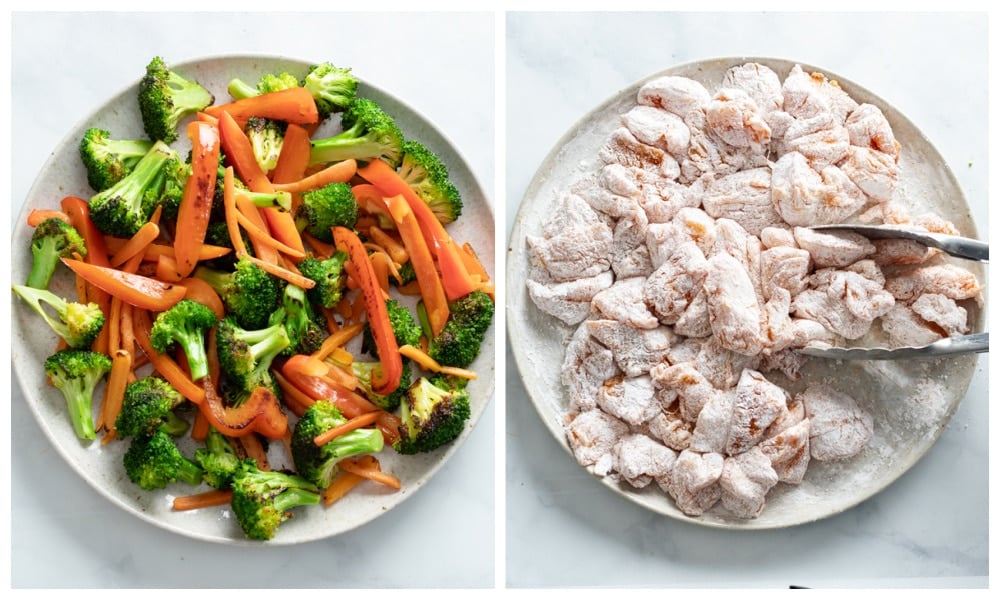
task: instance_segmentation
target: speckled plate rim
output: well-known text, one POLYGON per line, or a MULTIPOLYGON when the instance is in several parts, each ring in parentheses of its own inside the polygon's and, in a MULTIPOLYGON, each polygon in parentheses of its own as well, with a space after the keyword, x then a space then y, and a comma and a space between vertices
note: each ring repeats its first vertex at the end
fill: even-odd
MULTIPOLYGON (((591 167, 600 144, 617 124, 621 109, 634 106, 637 90, 649 80, 668 75, 686 76, 702 82, 711 91, 717 88, 726 69, 753 61, 772 68, 782 80, 796 63, 808 72, 819 72, 834 80, 858 102, 870 102, 881 108, 899 138, 902 132, 906 139, 901 164, 901 188, 906 194, 913 165, 930 166, 918 191, 952 199, 951 211, 937 211, 954 222, 966 236, 977 237, 975 224, 963 193, 951 169, 924 134, 894 106, 862 86, 823 67, 780 58, 743 56, 710 58, 677 65, 645 77, 614 93, 582 117, 559 139, 541 163, 525 191, 509 235, 506 270, 507 310, 507 333, 513 356, 526 391, 542 422, 575 465, 575 460, 565 436, 564 421, 568 401, 558 375, 564 341, 573 330, 535 307, 526 292, 527 259, 524 239, 539 230, 545 214, 540 207, 560 184, 570 182, 591 167), (718 76, 708 80, 708 73, 718 76)), ((734 519, 717 508, 696 518, 685 514, 654 483, 640 490, 618 481, 616 477, 594 477, 603 485, 633 503, 673 519, 707 527, 731 530, 760 530, 777 529, 810 523, 842 513, 884 490, 919 461, 940 437, 968 389, 977 362, 973 355, 940 360, 938 372, 947 372, 949 397, 945 408, 933 425, 910 438, 916 443, 891 459, 881 475, 858 482, 844 493, 826 481, 815 481, 849 472, 853 465, 872 460, 868 448, 852 460, 836 464, 813 462, 801 486, 778 485, 768 496, 768 506, 759 518, 747 520, 734 519), (836 496, 832 502, 822 502, 812 511, 808 505, 780 515, 783 502, 794 503, 796 492, 815 485, 814 493, 836 496)), ((970 317, 974 332, 984 330, 985 312, 971 308, 970 317)), ((883 377, 886 373, 850 372, 869 381, 883 377)), ((981 266, 964 263, 983 281, 986 275, 981 266)), ((910 376, 906 369, 921 361, 912 361, 892 376, 910 376)), ((810 372, 808 376, 823 376, 810 372)))
MULTIPOLYGON (((124 444, 79 444, 66 418, 64 400, 58 391, 45 385, 41 365, 50 348, 55 348, 56 336, 39 325, 38 317, 14 296, 12 300, 12 368, 34 418, 62 459, 102 496, 131 515, 166 530, 197 540, 237 546, 287 546, 324 539, 355 529, 375 519, 409 499, 435 475, 462 446, 493 399, 495 376, 495 327, 491 327, 478 358, 471 366, 480 376, 469 384, 472 411, 467 427, 454 443, 429 454, 404 457, 387 448, 380 457, 384 469, 402 479, 403 490, 392 492, 367 481, 332 507, 297 508, 295 517, 283 524, 275 538, 264 543, 245 539, 228 507, 176 512, 170 507, 174 496, 191 493, 191 488, 176 484, 158 492, 144 492, 129 482, 119 467, 124 444)), ((24 281, 30 268, 30 229, 21 225, 34 207, 58 208, 59 199, 69 194, 87 198, 92 193, 77 155, 78 140, 87 127, 100 126, 110 130, 116 138, 144 137, 134 97, 139 77, 81 119, 59 142, 39 172, 26 197, 12 233, 12 281, 24 281)), ((448 227, 456 239, 472 241, 488 272, 494 272, 495 223, 492 204, 477 177, 457 146, 425 116, 388 92, 364 80, 363 75, 354 73, 359 80, 359 95, 373 99, 397 120, 407 139, 417 139, 439 155, 448 166, 451 178, 463 195, 463 217, 448 227)), ((225 54, 168 62, 173 69, 204 84, 219 99, 227 98, 226 83, 235 75, 254 82, 262 73, 286 70, 303 76, 310 65, 320 62, 273 55, 225 54), (219 78, 207 78, 206 73, 218 71, 219 78)), ((70 278, 64 273, 55 275, 50 289, 62 296, 75 296, 70 278)), ((172 145, 184 152, 189 146, 183 137, 172 145)))

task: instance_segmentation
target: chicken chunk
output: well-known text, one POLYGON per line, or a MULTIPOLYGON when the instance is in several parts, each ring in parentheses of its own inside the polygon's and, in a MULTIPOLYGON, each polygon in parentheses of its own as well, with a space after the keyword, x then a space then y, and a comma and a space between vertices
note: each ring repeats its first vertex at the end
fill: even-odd
POLYGON ((671 407, 660 412, 646 423, 646 430, 649 435, 659 440, 667 447, 679 452, 689 447, 694 427, 693 423, 684 419, 680 414, 679 404, 675 403, 671 407))
POLYGON ((868 147, 850 146, 846 156, 838 165, 847 177, 870 198, 877 202, 886 202, 891 200, 898 185, 899 171, 896 160, 893 156, 868 147))
POLYGON ((967 320, 967 311, 952 299, 942 294, 924 294, 911 304, 912 310, 925 321, 939 328, 948 336, 962 335, 968 333, 970 329, 967 320))
POLYGON ((676 334, 690 338, 705 338, 711 335, 712 331, 710 314, 708 309, 707 294, 703 287, 700 292, 693 298, 687 307, 679 317, 673 326, 676 334))
POLYGON ((795 65, 786 77, 782 85, 783 109, 797 119, 810 118, 822 113, 832 113, 840 123, 844 123, 848 115, 856 109, 857 103, 834 81, 829 80, 826 76, 820 73, 807 73, 798 65, 795 65))
POLYGON ((560 371, 560 381, 566 389, 569 399, 569 411, 574 414, 589 411, 597 407, 597 394, 604 382, 617 376, 620 372, 611 350, 598 342, 590 333, 589 328, 585 322, 576 329, 568 342, 560 371))
POLYGON ((619 439, 629 433, 628 425, 597 408, 577 414, 566 426, 567 440, 575 458, 581 466, 594 468, 595 474, 602 476, 608 474, 614 466, 613 450, 619 439))
POLYGON ((603 317, 621 322, 640 329, 654 329, 660 325, 659 321, 646 305, 644 297, 644 286, 646 280, 643 276, 616 281, 612 286, 599 292, 593 297, 592 305, 603 317))
POLYGON ((622 124, 641 142, 662 149, 676 159, 680 158, 686 155, 690 142, 690 130, 681 118, 675 114, 663 109, 645 105, 637 105, 622 116, 622 124))
POLYGON ((810 424, 810 454, 813 459, 821 461, 841 460, 851 457, 861 451, 873 434, 873 417, 850 396, 829 386, 822 384, 811 384, 798 397, 804 404, 810 424))
POLYGON ((772 168, 772 200, 777 211, 784 221, 793 226, 805 226, 845 222, 863 207, 868 200, 859 187, 838 168, 834 166, 824 168, 820 174, 816 172, 801 153, 792 151, 781 156, 772 168))
POLYGON ((723 87, 739 89, 747 94, 755 103, 765 118, 772 112, 780 110, 783 104, 783 97, 781 91, 781 81, 777 74, 767 66, 756 63, 746 63, 746 64, 730 68, 724 76, 722 83, 723 87))
POLYGON ((652 262, 646 242, 648 222, 645 212, 636 203, 636 210, 620 218, 614 228, 613 237, 611 268, 617 278, 622 279, 634 277, 644 277, 653 272, 652 262))
POLYGON ((692 363, 682 363, 674 365, 661 363, 651 368, 649 375, 656 387, 677 391, 679 401, 680 414, 687 422, 696 422, 699 414, 703 408, 718 392, 692 363))
POLYGON ((683 119, 691 112, 703 108, 710 100, 711 96, 703 85, 689 78, 676 76, 664 76, 652 79, 641 86, 637 94, 637 100, 639 104, 658 108, 672 113, 683 119))
POLYGON ((713 334, 724 348, 746 355, 757 355, 763 346, 760 334, 760 309, 752 280, 746 271, 735 258, 722 252, 709 259, 709 271, 704 283, 713 334))
POLYGON ((677 338, 668 327, 658 327, 654 329, 638 329, 627 324, 612 320, 592 320, 585 322, 590 334, 604 346, 611 350, 616 364, 628 377, 635 377, 648 373, 653 366, 666 360, 672 343, 677 338))
POLYGON ((787 290, 792 296, 796 296, 808 286, 808 275, 812 264, 809 252, 798 248, 786 246, 776 246, 762 251, 760 257, 761 285, 764 298, 768 300, 777 288, 787 290))
POLYGON ((808 419, 803 419, 762 441, 758 447, 770 460, 780 482, 791 484, 801 483, 807 471, 810 458, 809 438, 810 434, 810 423, 808 419))
POLYGON ((845 124, 852 145, 869 148, 889 155, 897 160, 902 146, 896 139, 891 127, 881 109, 872 104, 862 103, 847 118, 845 124))
POLYGON ((529 296, 537 308, 543 312, 559 319, 568 325, 575 325, 584 320, 591 311, 591 302, 596 294, 611 287, 615 279, 609 270, 595 276, 557 283, 540 283, 530 279, 525 282, 529 296))
POLYGON ((897 265, 913 265, 923 263, 936 254, 935 250, 914 240, 897 238, 893 239, 881 239, 871 240, 876 251, 870 256, 879 266, 897 265))
POLYGON ((669 479, 665 482, 658 480, 660 485, 674 500, 679 509, 688 515, 697 516, 709 510, 721 499, 722 491, 719 482, 724 466, 724 457, 717 453, 698 453, 691 450, 684 450, 676 457, 669 479))
POLYGON ((919 316, 911 307, 903 304, 895 304, 891 310, 881 317, 880 322, 881 328, 887 337, 887 343, 888 347, 923 346, 937 341, 943 337, 942 332, 919 316))
POLYGON ((786 129, 781 145, 781 152, 793 151, 802 154, 807 160, 812 168, 818 172, 827 167, 839 163, 847 154, 851 143, 849 131, 843 124, 839 123, 832 113, 822 113, 811 118, 796 120, 786 129))
POLYGON ((639 426, 651 419, 659 412, 660 407, 651 378, 647 375, 636 377, 615 377, 605 382, 598 391, 597 398, 598 407, 609 414, 632 426, 639 426))
POLYGON ((642 488, 648 485, 654 480, 663 480, 669 478, 677 455, 676 452, 641 433, 627 435, 620 439, 614 448, 615 464, 615 469, 627 483, 637 488, 642 488))
POLYGON ((709 102, 705 109, 708 128, 725 143, 736 148, 758 147, 770 143, 771 131, 757 104, 745 91, 733 88, 724 88, 715 94, 709 102))
POLYGON ((886 280, 885 289, 900 301, 907 302, 912 301, 924 294, 940 294, 955 300, 975 298, 983 289, 973 273, 954 264, 939 264, 922 266, 895 272, 886 280))
POLYGON ((708 262, 699 248, 694 242, 686 242, 677 248, 663 264, 646 279, 644 290, 646 304, 663 324, 674 324, 701 289, 708 272, 708 262))
POLYGON ((793 233, 800 248, 808 251, 816 267, 844 267, 854 263, 875 252, 875 246, 865 237, 852 232, 826 231, 818 231, 803 227, 795 227, 793 233))
POLYGON ((766 249, 780 247, 798 248, 797 244, 792 233, 792 227, 785 225, 783 221, 782 224, 766 227, 761 231, 759 235, 762 245, 766 249))
POLYGON ((613 234, 610 228, 585 201, 576 195, 565 194, 557 202, 552 217, 546 224, 541 237, 526 236, 529 251, 547 271, 554 281, 567 281, 594 276, 610 269, 613 243, 613 234))
POLYGON ((768 380, 759 372, 747 369, 743 371, 735 392, 732 418, 728 435, 726 439, 725 453, 731 456, 746 452, 763 439, 766 430, 786 408, 786 394, 783 389, 768 380))
POLYGON ((770 458, 758 447, 754 447, 746 452, 725 458, 722 473, 719 480, 722 506, 737 517, 746 519, 758 517, 764 509, 766 494, 778 483, 779 478, 772 466, 770 458))
POLYGON ((618 164, 630 167, 635 167, 673 179, 679 174, 679 167, 677 162, 671 155, 657 147, 642 143, 625 127, 621 127, 611 134, 599 152, 599 156, 602 161, 609 164, 618 164))
POLYGON ((763 229, 783 222, 777 212, 771 199, 771 173, 768 167, 743 171, 714 180, 705 193, 702 199, 703 210, 709 215, 717 219, 722 218, 730 219, 738 223, 750 234, 758 237, 763 229))

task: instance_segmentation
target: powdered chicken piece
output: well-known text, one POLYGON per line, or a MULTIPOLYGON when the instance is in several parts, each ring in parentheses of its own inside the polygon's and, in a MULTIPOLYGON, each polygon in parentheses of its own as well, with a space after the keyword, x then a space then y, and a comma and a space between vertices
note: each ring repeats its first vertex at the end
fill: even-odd
POLYGON ((878 281, 853 271, 844 271, 834 270, 827 291, 828 296, 836 301, 843 302, 849 311, 860 319, 870 322, 886 313, 895 303, 893 296, 884 289, 878 281))
POLYGON ((810 454, 813 459, 822 461, 839 460, 851 457, 859 452, 873 435, 873 417, 848 395, 824 384, 811 384, 800 394, 799 399, 804 403, 807 416, 810 422, 810 454))
POLYGON ((891 200, 894 192, 898 185, 899 172, 895 157, 868 147, 850 146, 846 156, 838 165, 847 177, 870 198, 877 202, 885 202, 891 200))
POLYGON ((610 472, 614 465, 613 448, 620 438, 629 432, 628 425, 597 408, 581 413, 572 418, 566 426, 567 440, 576 459, 581 466, 588 467, 594 466, 594 473, 602 476, 610 472))
POLYGON ((735 392, 732 417, 725 447, 725 453, 732 456, 746 452, 762 440, 766 430, 778 417, 786 407, 786 394, 783 389, 769 381, 759 372, 747 369, 743 371, 735 392))
POLYGON ((694 365, 709 382, 718 389, 728 389, 737 385, 744 369, 751 368, 759 359, 759 355, 745 355, 725 348, 720 340, 714 335, 705 339, 701 345, 694 365))
POLYGON ((796 296, 808 286, 808 275, 811 269, 811 257, 808 251, 794 247, 784 246, 776 246, 762 251, 760 255, 761 288, 765 300, 769 299, 776 289, 780 288, 788 291, 792 296, 796 296))
POLYGON ((724 465, 723 455, 716 453, 698 453, 691 450, 684 450, 677 457, 667 481, 658 480, 659 486, 673 498, 679 509, 688 515, 698 516, 712 508, 721 498, 722 490, 719 484, 724 465))
POLYGON ((723 347, 743 355, 756 355, 762 348, 760 333, 760 309, 752 280, 746 271, 734 257, 724 253, 719 253, 709 259, 709 271, 704 283, 707 299, 713 334, 723 347))
POLYGON ((561 320, 568 325, 574 325, 584 320, 591 311, 591 301, 597 293, 610 287, 614 281, 613 274, 608 270, 598 275, 559 283, 540 283, 528 278, 526 282, 527 290, 534 304, 542 311, 561 320))
POLYGON ((832 166, 823 169, 821 173, 816 172, 801 153, 795 151, 782 155, 772 167, 772 200, 777 211, 784 221, 793 226, 807 226, 845 222, 867 203, 867 198, 861 190, 841 169, 832 166))
POLYGON ((819 323, 831 333, 849 340, 858 339, 867 333, 871 326, 872 320, 863 319, 854 314, 842 300, 831 297, 825 290, 809 289, 797 295, 792 301, 792 315, 798 318, 811 320, 819 323))
POLYGON ((663 324, 674 324, 701 289, 708 272, 708 262, 696 244, 692 242, 686 242, 675 249, 668 259, 645 280, 644 291, 645 303, 663 324))
POLYGON ((710 336, 712 332, 711 319, 708 308, 707 293, 703 289, 697 294, 677 320, 673 327, 676 334, 693 338, 704 338, 710 336))
POLYGON ((700 109, 708 103, 711 96, 703 85, 689 78, 676 76, 664 76, 652 79, 641 86, 637 94, 637 102, 641 105, 656 107, 670 112, 683 119, 692 111, 700 109))
POLYGON ((769 249, 779 247, 799 248, 792 233, 792 227, 782 224, 766 227, 760 232, 759 236, 764 249, 769 249))
POLYGON ((738 148, 756 147, 768 144, 771 138, 771 130, 757 104, 745 91, 733 88, 724 88, 715 94, 706 106, 705 111, 707 125, 717 137, 728 145, 738 148))
POLYGON ((692 363, 682 363, 674 365, 661 363, 651 368, 649 375, 656 387, 677 391, 681 416, 687 421, 696 422, 699 414, 703 408, 718 392, 692 363))
POLYGON ((784 99, 783 110, 797 119, 810 118, 822 113, 832 113, 840 123, 844 123, 848 115, 856 109, 858 105, 838 84, 820 73, 806 73, 800 65, 795 65, 786 77, 782 86, 782 94, 784 99))
POLYGON ((645 277, 636 277, 617 281, 610 287, 597 293, 593 298, 592 305, 598 312, 606 318, 616 320, 641 329, 653 329, 661 325, 656 317, 646 306, 644 296, 645 277))
POLYGON ((770 357, 793 345, 795 338, 790 312, 791 308, 791 295, 788 290, 777 286, 771 292, 771 297, 763 304, 762 315, 761 332, 764 342, 763 357, 770 357))
POLYGON ((614 227, 612 251, 612 270, 617 278, 622 279, 633 277, 646 276, 653 272, 652 262, 646 242, 648 223, 646 213, 635 203, 635 210, 621 217, 614 227))
POLYGON ((807 160, 812 168, 818 172, 827 167, 839 163, 847 154, 851 144, 849 130, 831 113, 822 113, 813 117, 792 122, 785 131, 781 146, 783 152, 793 151, 802 154, 807 160))
POLYGON ((637 488, 643 488, 654 480, 663 480, 669 477, 676 459, 677 453, 643 434, 637 433, 628 435, 620 439, 614 448, 613 452, 615 459, 615 469, 627 483, 637 488))
POLYGON ((743 146, 730 145, 718 135, 710 122, 710 116, 706 108, 689 113, 685 119, 691 133, 691 139, 686 159, 680 160, 680 182, 690 183, 705 175, 726 176, 745 169, 765 166, 767 162, 768 145, 764 143, 753 143, 743 146))
POLYGON ((678 452, 689 448, 695 424, 684 419, 680 414, 679 404, 675 403, 656 415, 645 424, 646 431, 652 437, 659 440, 667 447, 678 452))
POLYGON ((750 234, 738 223, 730 219, 722 218, 716 220, 716 243, 712 255, 723 253, 727 254, 737 260, 745 271, 750 280, 758 302, 763 303, 763 296, 760 263, 762 245, 758 237, 750 234))
POLYGON ((803 227, 794 227, 793 233, 800 248, 808 251, 816 267, 845 267, 858 261, 875 252, 875 247, 868 238, 852 232, 828 231, 818 231, 803 227))
POLYGON ((576 329, 568 342, 560 373, 560 381, 566 389, 569 397, 569 411, 574 414, 591 410, 597 407, 597 393, 606 381, 616 376, 620 373, 612 351, 598 342, 590 333, 587 325, 583 324, 576 329))
POLYGON ((675 114, 659 108, 643 105, 638 105, 622 116, 622 122, 635 138, 644 143, 664 150, 676 159, 686 156, 690 141, 690 130, 681 118, 675 114))
POLYGON ((791 484, 799 484, 803 480, 808 468, 810 457, 809 437, 810 433, 810 423, 808 419, 803 419, 762 441, 758 447, 770 460, 773 468, 780 482, 791 484))
POLYGON ((667 223, 671 222, 679 210, 686 207, 697 208, 700 204, 700 194, 693 192, 691 186, 687 186, 671 180, 660 179, 642 187, 642 194, 637 200, 641 208, 645 211, 650 224, 667 223))
POLYGON ((676 338, 672 330, 666 327, 658 327, 654 329, 638 329, 622 322, 606 320, 587 320, 586 325, 591 335, 612 351, 616 365, 629 377, 635 377, 648 373, 651 368, 666 359, 672 343, 676 338))
POLYGON ((600 174, 591 174, 578 180, 570 186, 570 193, 579 197, 605 222, 609 229, 613 228, 615 220, 636 210, 637 199, 625 196, 613 192, 603 185, 600 174))
POLYGON ((734 414, 735 394, 732 390, 720 391, 713 395, 698 414, 696 424, 690 440, 689 448, 694 451, 704 453, 709 452, 724 453, 731 428, 734 414))
POLYGON ((716 242, 716 225, 714 219, 701 209, 685 207, 679 210, 675 216, 673 222, 683 234, 687 235, 690 240, 695 242, 706 256, 712 253, 716 242))
POLYGON ((894 272, 885 282, 885 289, 900 301, 909 302, 924 294, 941 294, 954 300, 963 300, 977 297, 982 289, 975 276, 969 271, 953 264, 940 264, 936 265, 928 265, 894 272))
POLYGON ((673 179, 679 175, 680 171, 678 163, 671 155, 657 147, 642 143, 624 126, 612 133, 600 151, 599 156, 602 161, 609 164, 613 163, 631 167, 635 167, 673 179))
POLYGON ((757 237, 764 228, 783 222, 771 199, 771 173, 769 168, 763 167, 739 172, 714 180, 708 187, 702 199, 702 205, 705 212, 716 219, 726 218, 738 223, 749 233, 757 237))
POLYGON ((883 332, 887 335, 889 347, 899 347, 910 346, 917 347, 926 345, 941 339, 942 335, 941 331, 923 319, 909 306, 901 304, 897 304, 881 318, 880 323, 883 332))
POLYGON ((765 118, 774 111, 780 110, 783 104, 783 97, 781 91, 782 84, 777 74, 767 66, 756 63, 746 63, 746 64, 730 68, 724 76, 722 83, 723 87, 739 89, 746 93, 755 103, 765 118))
POLYGON ((923 263, 936 254, 935 250, 914 240, 899 238, 892 239, 881 239, 871 240, 876 251, 870 256, 879 266, 900 265, 911 265, 923 263))
POLYGON ((895 137, 891 127, 881 109, 871 104, 863 103, 856 108, 847 118, 845 124, 852 145, 870 148, 889 155, 897 159, 901 150, 901 146, 895 137))
POLYGON ((544 267, 554 281, 566 281, 595 276, 610 269, 610 254, 612 250, 613 238, 612 230, 585 201, 573 194, 564 194, 557 201, 553 218, 545 226, 542 237, 526 236, 529 251, 544 267))
POLYGON ((967 311, 950 298, 941 294, 923 294, 910 305, 913 311, 925 321, 934 325, 941 329, 947 337, 968 333, 969 329, 967 321, 967 311))
POLYGON ((726 457, 719 483, 722 491, 721 500, 723 507, 739 518, 755 518, 761 514, 764 508, 766 494, 779 482, 779 477, 772 467, 770 458, 764 454, 760 448, 754 447, 747 451, 735 456, 726 457))
POLYGON ((639 426, 651 419, 660 409, 651 378, 647 375, 636 377, 615 377, 605 382, 598 391, 597 398, 598 407, 628 424, 634 426, 639 426))

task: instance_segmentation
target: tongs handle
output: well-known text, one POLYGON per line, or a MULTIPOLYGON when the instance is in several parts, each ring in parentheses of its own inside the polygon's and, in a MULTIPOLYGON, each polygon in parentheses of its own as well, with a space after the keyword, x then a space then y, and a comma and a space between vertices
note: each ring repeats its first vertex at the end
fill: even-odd
POLYGON ((983 332, 963 336, 947 337, 925 346, 888 348, 874 347, 870 348, 858 347, 812 346, 797 349, 799 353, 817 357, 844 360, 888 360, 922 358, 935 358, 952 355, 989 352, 989 332, 983 332))
POLYGON ((835 224, 814 226, 810 228, 817 231, 841 231, 857 233, 870 239, 910 239, 931 247, 937 248, 953 256, 983 262, 989 262, 989 243, 969 238, 938 233, 907 227, 888 225, 869 225, 835 224))

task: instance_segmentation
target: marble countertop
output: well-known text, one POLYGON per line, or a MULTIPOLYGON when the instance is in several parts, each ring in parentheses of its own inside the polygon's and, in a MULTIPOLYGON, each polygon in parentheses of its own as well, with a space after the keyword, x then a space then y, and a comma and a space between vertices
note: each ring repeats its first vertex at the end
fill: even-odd
MULTIPOLYGON (((506 356, 506 582, 511 587, 877 587, 986 587, 988 583, 988 357, 980 357, 971 387, 943 435, 919 463, 887 489, 853 509, 822 521, 783 530, 740 532, 704 528, 668 519, 625 501, 588 475, 555 441, 532 406, 509 349, 506 356)), ((938 14, 606 13, 510 14, 507 18, 506 222, 508 239, 523 194, 539 164, 566 130, 595 106, 631 83, 673 65, 726 55, 786 58, 824 67, 870 89, 893 104, 919 126, 946 159, 970 203, 982 239, 987 239, 987 25, 985 15, 938 14)))
MULTIPOLYGON (((365 526, 333 538, 297 546, 264 548, 231 547, 189 539, 153 526, 112 505, 74 473, 46 441, 27 406, 15 377, 12 383, 10 433, 10 575, 13 588, 98 588, 469 587, 494 586, 494 457, 495 399, 461 449, 434 478, 404 503, 365 526), (462 527, 441 527, 442 514, 462 527), (448 555, 448 569, 440 569, 442 552, 448 555)), ((153 54, 172 62, 226 54, 256 54, 295 57, 313 61, 330 60, 401 99, 438 126, 462 152, 490 196, 494 187, 494 21, 491 13, 431 15, 211 13, 190 14, 154 13, 16 13, 12 15, 12 160, 10 216, 13 227, 35 175, 67 131, 110 96, 136 81, 153 54), (387 52, 386 40, 407 39, 419 29, 421 50, 430 59, 408 64, 405 54, 387 52)))

